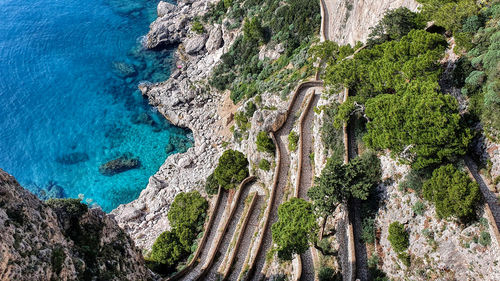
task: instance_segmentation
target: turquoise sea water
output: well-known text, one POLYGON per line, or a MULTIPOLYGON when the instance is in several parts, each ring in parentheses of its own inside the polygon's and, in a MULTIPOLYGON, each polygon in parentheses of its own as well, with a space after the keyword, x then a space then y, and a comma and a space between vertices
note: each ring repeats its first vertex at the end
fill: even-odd
POLYGON ((0 167, 15 176, 21 184, 37 194, 42 190, 68 197, 76 197, 82 193, 86 201, 99 204, 105 211, 110 211, 118 205, 135 199, 167 157, 167 153, 174 153, 185 150, 192 142, 189 132, 171 125, 144 100, 137 89, 138 83, 142 81, 156 82, 168 79, 172 65, 172 49, 159 52, 146 51, 141 46, 141 36, 147 34, 149 23, 155 19, 157 1, 137 0, 36 0, 32 1, 0 0, 0 167), (141 167, 111 176, 105 176, 99 173, 99 165, 126 154, 139 159, 141 167))

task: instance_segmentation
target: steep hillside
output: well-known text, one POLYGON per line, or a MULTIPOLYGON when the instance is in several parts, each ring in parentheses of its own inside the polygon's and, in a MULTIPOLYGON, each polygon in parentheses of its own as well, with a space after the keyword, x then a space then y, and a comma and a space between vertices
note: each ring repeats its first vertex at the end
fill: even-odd
POLYGON ((58 200, 53 200, 43 203, 37 197, 21 187, 13 177, 0 170, 0 280, 151 280, 149 270, 145 267, 141 252, 135 247, 133 241, 120 229, 115 221, 99 209, 87 209, 86 205, 81 204, 78 199, 58 200))

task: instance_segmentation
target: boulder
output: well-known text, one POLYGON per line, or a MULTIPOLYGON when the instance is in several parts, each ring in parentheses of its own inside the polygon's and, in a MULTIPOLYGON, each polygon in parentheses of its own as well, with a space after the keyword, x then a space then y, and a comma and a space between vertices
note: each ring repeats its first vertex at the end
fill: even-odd
POLYGON ((162 17, 168 13, 174 10, 175 9, 175 5, 172 4, 167 2, 161 1, 158 4, 157 9, 157 13, 158 17, 162 17))
POLYGON ((113 66, 115 73, 119 76, 123 78, 135 76, 137 73, 137 72, 134 66, 130 64, 123 62, 113 62, 113 66))
POLYGON ((184 47, 187 54, 192 55, 194 55, 200 51, 204 48, 207 37, 205 34, 200 34, 202 35, 197 35, 187 39, 184 43, 184 47))
POLYGON ((205 45, 208 52, 210 52, 219 49, 221 46, 223 41, 222 36, 222 30, 220 26, 221 25, 216 25, 210 32, 208 39, 205 45))
POLYGON ((118 158, 114 159, 103 164, 99 167, 99 172, 104 175, 106 176, 110 176, 127 171, 128 170, 140 167, 140 162, 138 158, 134 158, 129 154, 124 154, 118 158))

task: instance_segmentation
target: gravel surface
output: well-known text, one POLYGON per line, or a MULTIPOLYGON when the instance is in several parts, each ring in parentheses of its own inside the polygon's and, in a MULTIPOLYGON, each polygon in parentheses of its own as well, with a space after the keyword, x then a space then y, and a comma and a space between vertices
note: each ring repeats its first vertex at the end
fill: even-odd
POLYGON ((290 166, 290 159, 287 144, 286 146, 288 135, 293 127, 295 119, 295 114, 300 108, 305 96, 309 89, 314 87, 305 87, 298 95, 290 113, 285 123, 282 127, 276 134, 276 138, 281 154, 279 176, 275 197, 275 201, 272 206, 269 219, 269 223, 267 227, 264 231, 264 239, 256 259, 255 266, 251 280, 260 280, 264 278, 261 272, 265 263, 266 255, 272 245, 271 225, 278 220, 277 213, 278 207, 281 203, 283 198, 283 193, 288 181, 288 174, 290 166))

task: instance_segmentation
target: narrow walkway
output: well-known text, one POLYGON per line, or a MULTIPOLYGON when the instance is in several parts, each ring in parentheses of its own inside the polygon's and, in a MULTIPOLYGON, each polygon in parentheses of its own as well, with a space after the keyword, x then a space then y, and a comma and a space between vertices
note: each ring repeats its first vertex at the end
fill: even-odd
MULTIPOLYGON (((355 273, 356 278, 362 281, 369 280, 369 273, 367 261, 368 258, 367 255, 366 243, 362 241, 362 220, 360 211, 361 209, 361 201, 358 199, 350 200, 348 209, 349 211, 349 219, 352 225, 353 229, 354 242, 355 250, 356 261, 355 268, 356 268, 355 273)), ((349 160, 353 159, 357 157, 359 152, 356 137, 355 131, 356 123, 355 117, 351 117, 348 127, 348 140, 349 148, 348 150, 349 160)))
MULTIPOLYGON (((320 93, 316 92, 312 99, 310 109, 304 117, 303 122, 302 130, 300 133, 302 136, 302 158, 301 170, 297 172, 301 174, 299 186, 297 187, 299 191, 298 193, 299 197, 309 201, 309 198, 306 193, 313 184, 313 164, 310 158, 310 156, 313 151, 313 134, 312 130, 314 121, 314 112, 313 108, 317 105, 320 97, 320 93)), ((311 248, 301 255, 302 271, 300 280, 305 281, 313 281, 315 278, 315 271, 312 253, 312 248, 311 248)))
POLYGON ((271 249, 272 243, 271 225, 277 221, 277 213, 278 207, 282 202, 285 188, 288 182, 288 177, 290 165, 290 159, 287 145, 286 145, 288 136, 293 127, 295 120, 295 113, 299 110, 307 92, 313 86, 303 88, 296 98, 289 115, 285 123, 276 134, 276 138, 281 154, 278 184, 276 188, 276 193, 275 202, 273 203, 269 219, 269 223, 267 227, 264 231, 264 238, 261 248, 256 258, 256 263, 253 270, 251 280, 263 280, 265 276, 262 273, 263 268, 266 260, 266 254, 271 249))
POLYGON ((224 258, 223 256, 226 252, 229 246, 237 225, 240 219, 244 209, 245 205, 245 200, 249 194, 250 188, 248 185, 245 185, 240 188, 244 188, 241 193, 239 200, 236 206, 236 210, 233 216, 225 233, 223 234, 222 241, 215 255, 214 261, 211 266, 212 267, 207 268, 207 274, 200 279, 205 280, 215 281, 220 279, 220 274, 218 273, 218 269, 224 258))
POLYGON ((201 268, 205 263, 209 252, 209 250, 216 235, 218 226, 223 216, 225 207, 227 206, 228 192, 224 191, 222 195, 221 201, 218 207, 214 212, 215 218, 213 225, 213 227, 209 229, 209 235, 205 244, 205 246, 202 250, 200 257, 200 262, 182 278, 182 280, 186 280, 193 281, 198 277, 201 272, 201 268))
POLYGON ((480 189, 484 199, 490 208, 497 226, 500 230, 500 205, 498 202, 498 200, 493 192, 491 192, 480 173, 479 174, 477 166, 474 162, 470 157, 466 156, 464 159, 466 164, 474 178, 479 185, 480 189))
POLYGON ((238 253, 227 280, 232 281, 237 280, 243 268, 244 260, 247 255, 251 241, 254 235, 256 229, 259 223, 259 216, 262 208, 264 204, 264 200, 263 196, 255 195, 258 196, 256 200, 255 206, 251 214, 242 238, 241 244, 238 250, 238 253))

